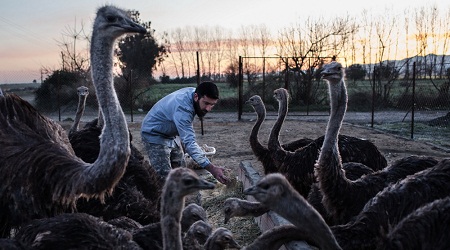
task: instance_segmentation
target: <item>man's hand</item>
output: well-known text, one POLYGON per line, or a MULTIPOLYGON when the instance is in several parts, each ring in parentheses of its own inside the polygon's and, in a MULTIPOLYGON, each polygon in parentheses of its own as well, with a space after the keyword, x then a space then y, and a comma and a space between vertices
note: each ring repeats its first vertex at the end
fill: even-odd
POLYGON ((228 184, 230 180, 229 179, 224 173, 225 169, 221 167, 214 166, 213 164, 210 164, 204 168, 211 173, 214 177, 216 179, 221 183, 226 185, 227 184, 228 184))

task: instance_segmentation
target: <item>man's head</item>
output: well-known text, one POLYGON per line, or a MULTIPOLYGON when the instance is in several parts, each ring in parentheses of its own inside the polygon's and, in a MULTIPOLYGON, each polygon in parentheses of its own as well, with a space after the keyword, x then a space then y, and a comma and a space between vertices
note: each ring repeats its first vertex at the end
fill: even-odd
POLYGON ((194 94, 194 104, 195 110, 197 115, 201 118, 208 112, 211 111, 214 106, 217 102, 219 98, 219 91, 216 85, 212 82, 201 82, 197 87, 194 94))

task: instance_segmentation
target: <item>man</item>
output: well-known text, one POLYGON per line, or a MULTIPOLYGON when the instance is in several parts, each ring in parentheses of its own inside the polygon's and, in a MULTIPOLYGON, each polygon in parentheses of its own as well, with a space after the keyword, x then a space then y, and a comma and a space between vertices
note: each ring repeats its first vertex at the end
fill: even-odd
POLYGON ((227 184, 229 180, 224 173, 224 169, 212 164, 196 141, 193 125, 193 121, 196 114, 201 120, 207 112, 210 112, 219 99, 219 92, 217 86, 211 82, 202 82, 196 88, 192 87, 182 88, 164 97, 155 104, 147 114, 142 123, 141 130, 142 140, 148 155, 151 166, 157 171, 162 178, 165 178, 173 167, 185 167, 184 155, 183 148, 199 166, 207 170, 221 183, 227 184), (178 135, 182 145, 175 140, 178 135))

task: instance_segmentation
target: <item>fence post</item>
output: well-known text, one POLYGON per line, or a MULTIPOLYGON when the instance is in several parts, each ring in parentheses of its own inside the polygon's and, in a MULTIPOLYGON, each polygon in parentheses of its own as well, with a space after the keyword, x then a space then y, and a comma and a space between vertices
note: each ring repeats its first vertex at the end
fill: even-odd
POLYGON ((284 88, 287 90, 289 90, 289 72, 288 59, 286 56, 285 67, 285 84, 284 88))
POLYGON ((375 72, 373 72, 372 79, 373 80, 372 85, 372 99, 371 116, 371 128, 375 127, 374 126, 374 120, 375 104, 375 90, 376 76, 375 72))
MULTIPOLYGON (((199 55, 198 51, 196 51, 196 55, 197 67, 197 86, 199 85, 201 81, 200 79, 201 79, 199 67, 199 55)), ((203 118, 203 117, 198 118, 200 119, 201 127, 201 134, 204 135, 203 118)))
POLYGON ((415 83, 416 75, 416 63, 414 60, 413 65, 413 76, 412 83, 413 83, 412 90, 412 105, 411 110, 412 108, 411 117, 411 139, 415 138, 414 137, 414 128, 415 110, 415 87, 416 81, 415 83))
POLYGON ((239 56, 239 60, 238 83, 238 120, 241 120, 242 113, 243 107, 242 108, 243 104, 243 69, 242 56, 239 56))

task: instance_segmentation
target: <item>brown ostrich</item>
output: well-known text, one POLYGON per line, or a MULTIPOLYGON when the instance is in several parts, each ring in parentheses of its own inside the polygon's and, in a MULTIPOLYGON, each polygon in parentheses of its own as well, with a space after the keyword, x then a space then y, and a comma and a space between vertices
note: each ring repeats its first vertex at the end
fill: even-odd
POLYGON ((99 218, 85 213, 66 213, 57 215, 53 217, 33 220, 22 227, 17 232, 14 239, 31 249, 114 249, 123 249, 138 250, 142 248, 133 240, 131 233, 123 229, 114 226, 105 222, 99 218))
POLYGON ((16 227, 32 219, 52 216, 73 209, 77 200, 81 197, 98 198, 103 200, 106 194, 110 194, 124 173, 130 154, 129 135, 126 119, 118 101, 113 84, 113 46, 117 38, 128 33, 146 33, 146 29, 133 22, 125 11, 112 6, 105 6, 98 10, 94 23, 91 44, 91 64, 92 76, 100 108, 104 118, 104 126, 101 137, 101 148, 97 160, 91 164, 83 161, 75 156, 66 133, 60 125, 41 114, 27 102, 15 95, 0 96, 0 149, 0 208, 2 212, 0 216, 0 234, 4 237, 9 235, 12 227, 16 227))
MULTIPOLYGON (((262 124, 265 119, 266 115, 266 109, 264 103, 259 95, 254 95, 247 100, 246 103, 251 105, 254 109, 257 115, 257 119, 251 131, 249 139, 250 145, 254 154, 257 158, 262 164, 265 174, 279 172, 272 158, 271 154, 269 150, 266 146, 262 145, 258 138, 259 131, 262 124)), ((285 150, 290 151, 294 151, 297 149, 307 145, 312 141, 312 139, 304 138, 303 139, 299 139, 289 143, 281 145, 285 150)), ((281 122, 280 115, 276 122, 276 124, 281 122)))
POLYGON ((320 190, 323 196, 323 205, 332 218, 335 224, 340 224, 345 223, 360 212, 368 200, 369 200, 386 187, 404 178, 409 175, 434 166, 438 161, 431 157, 424 157, 412 156, 401 159, 389 166, 373 173, 367 174, 356 180, 351 180, 346 177, 343 168, 343 164, 352 164, 350 163, 342 163, 340 152, 338 150, 339 133, 346 110, 347 104, 347 93, 344 78, 344 69, 340 63, 334 61, 328 64, 324 65, 322 72, 323 78, 327 81, 329 88, 331 110, 324 141, 315 167, 315 171, 320 190))

